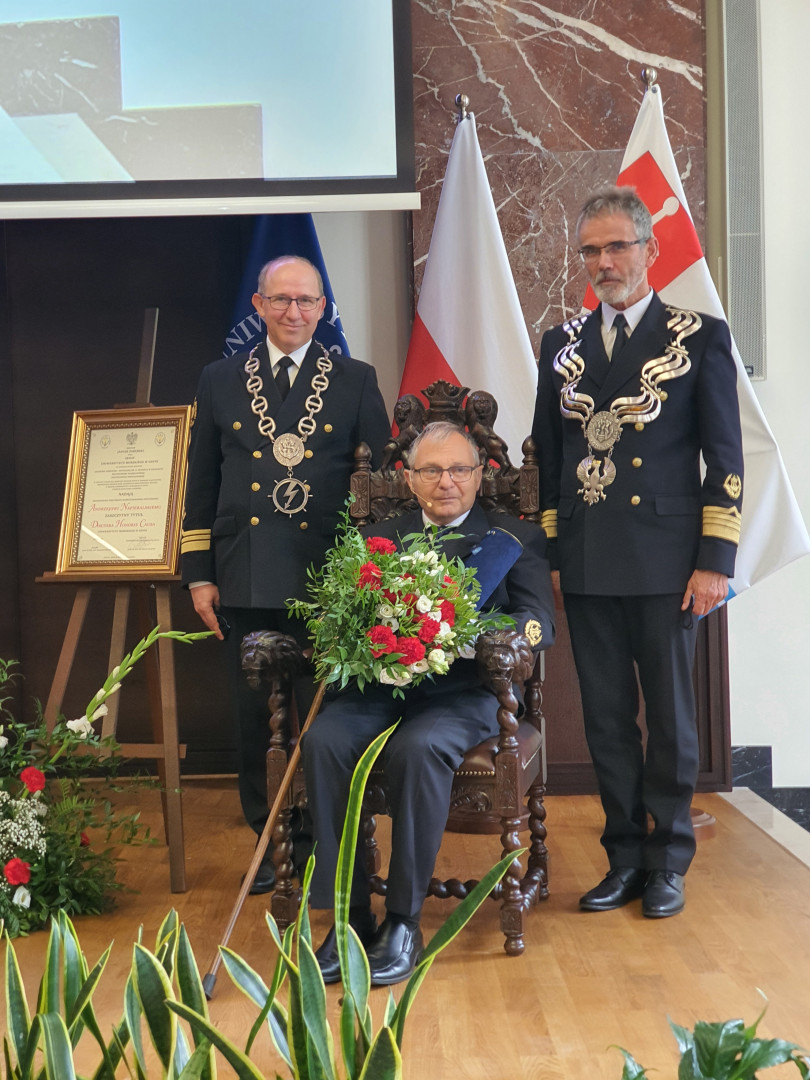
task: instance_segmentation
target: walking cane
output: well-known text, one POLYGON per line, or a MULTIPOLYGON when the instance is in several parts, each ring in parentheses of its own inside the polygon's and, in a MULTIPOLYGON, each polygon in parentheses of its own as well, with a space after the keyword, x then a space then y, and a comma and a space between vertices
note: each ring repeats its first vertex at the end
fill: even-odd
POLYGON ((222 961, 220 948, 227 945, 241 911, 244 901, 252 886, 257 871, 267 849, 277 819, 287 795, 300 759, 301 740, 320 709, 326 686, 326 682, 321 682, 318 688, 305 723, 291 755, 281 784, 262 832, 257 842, 253 857, 244 878, 222 938, 217 947, 214 959, 202 982, 206 998, 210 1000, 213 994, 218 969, 222 961))

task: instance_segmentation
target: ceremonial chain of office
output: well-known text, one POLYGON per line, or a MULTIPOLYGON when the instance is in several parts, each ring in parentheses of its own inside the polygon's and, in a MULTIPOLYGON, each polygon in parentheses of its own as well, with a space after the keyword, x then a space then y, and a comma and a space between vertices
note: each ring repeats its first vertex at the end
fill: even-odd
POLYGON ((304 402, 307 414, 298 421, 299 435, 289 432, 275 438, 276 424, 274 418, 266 415, 268 403, 262 393, 263 381, 259 373, 259 360, 255 355, 259 345, 252 350, 244 366, 248 379, 246 385, 252 396, 251 409, 257 416, 259 433, 272 441, 274 458, 289 471, 287 477, 277 482, 269 496, 273 500, 276 510, 290 516, 304 510, 310 496, 310 486, 293 475, 293 468, 304 459, 306 439, 316 431, 315 415, 323 408, 322 396, 329 386, 328 374, 333 366, 327 350, 319 343, 323 356, 316 361, 318 372, 312 377, 311 386, 313 391, 304 402))
POLYGON ((569 336, 569 342, 555 355, 553 369, 564 378, 560 396, 560 409, 563 417, 580 421, 588 446, 588 454, 577 467, 577 476, 583 486, 577 491, 588 505, 594 505, 606 498, 605 489, 615 480, 616 467, 612 460, 613 451, 621 436, 623 425, 630 423, 642 425, 652 422, 658 417, 668 393, 659 387, 665 382, 685 375, 692 366, 683 339, 697 332, 703 323, 697 312, 667 307, 670 317, 666 326, 673 336, 663 355, 647 361, 641 369, 640 378, 642 393, 635 397, 620 397, 613 400, 608 409, 596 413, 594 398, 576 390, 585 369, 585 363, 577 351, 585 318, 579 317, 567 321, 563 327, 569 336), (606 452, 606 456, 600 459, 594 454, 606 452))

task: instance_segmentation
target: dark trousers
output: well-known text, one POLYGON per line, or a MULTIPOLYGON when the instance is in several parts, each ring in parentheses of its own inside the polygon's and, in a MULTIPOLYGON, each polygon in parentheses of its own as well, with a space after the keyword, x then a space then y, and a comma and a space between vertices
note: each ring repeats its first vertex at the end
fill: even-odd
MULTIPOLYGON (((277 609, 222 608, 222 613, 232 628, 226 640, 228 676, 233 715, 236 719, 237 764, 240 799, 246 821, 257 834, 261 834, 269 812, 267 798, 266 755, 269 744, 269 717, 268 700, 269 688, 251 689, 241 668, 240 648, 244 635, 259 630, 274 630, 292 635, 304 648, 308 643, 303 622, 289 617, 286 611, 277 609)), ((314 694, 313 678, 307 676, 296 681, 294 689, 297 708, 303 725, 314 694)))
MULTIPOLYGON (((337 858, 352 775, 358 760, 373 739, 401 717, 400 723, 381 754, 392 821, 392 844, 386 900, 387 910, 403 916, 417 918, 424 901, 448 816, 453 775, 468 749, 497 733, 497 701, 490 692, 478 687, 443 693, 407 689, 405 700, 393 698, 388 687, 368 687, 365 692, 347 691, 327 703, 302 741, 302 754, 316 846, 311 895, 313 908, 332 908, 337 858)), ((361 845, 356 859, 351 897, 351 905, 365 905, 371 900, 361 845)))
POLYGON ((671 870, 684 874, 696 852, 690 809, 700 762, 692 676, 698 619, 680 610, 682 595, 611 597, 565 594, 564 600, 581 694, 586 735, 597 778, 606 820, 602 841, 611 866, 671 870), (638 720, 638 682, 644 697, 648 735, 645 753, 638 720), (652 831, 648 830, 648 811, 654 821, 652 831))

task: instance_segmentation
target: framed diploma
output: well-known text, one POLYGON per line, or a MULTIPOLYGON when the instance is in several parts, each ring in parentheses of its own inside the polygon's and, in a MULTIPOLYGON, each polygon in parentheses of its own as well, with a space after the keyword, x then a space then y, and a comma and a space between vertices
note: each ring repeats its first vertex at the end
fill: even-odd
POLYGON ((173 575, 176 569, 185 487, 190 406, 132 408, 74 413, 73 425, 56 574, 123 578, 128 574, 173 575))

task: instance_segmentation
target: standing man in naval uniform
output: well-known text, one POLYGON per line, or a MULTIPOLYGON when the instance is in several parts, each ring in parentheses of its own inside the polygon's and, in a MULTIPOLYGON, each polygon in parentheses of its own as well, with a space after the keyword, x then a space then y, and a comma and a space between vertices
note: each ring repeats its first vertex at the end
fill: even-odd
MULTIPOLYGON (((304 625, 287 617, 285 600, 304 597, 307 567, 319 564, 332 539, 347 496, 355 449, 362 440, 370 445, 375 461, 390 434, 390 425, 372 366, 328 351, 312 337, 325 306, 321 275, 304 257, 282 256, 263 266, 252 301, 267 327, 267 339, 249 354, 239 354, 210 364, 202 371, 193 412, 184 521, 181 542, 183 584, 190 588, 194 608, 206 626, 222 638, 217 612, 230 627, 226 642, 232 696, 237 716, 239 791, 247 823, 260 834, 268 814, 265 767, 268 732, 266 693, 250 691, 240 669, 239 645, 246 634, 259 629, 281 630, 305 641, 304 625)), ((256 875, 252 892, 266 892, 273 886, 273 868, 269 855, 256 875)))
POLYGON ((725 599, 739 540, 743 463, 735 368, 727 325, 714 317, 663 305, 646 278, 659 253, 649 210, 631 188, 609 188, 587 199, 577 224, 579 252, 601 305, 586 318, 575 318, 543 335, 533 435, 540 455, 542 523, 550 540, 550 560, 558 571, 580 686, 586 734, 606 818, 602 841, 611 866, 606 878, 579 900, 584 911, 610 910, 641 896, 643 915, 660 918, 677 914, 684 907, 684 876, 696 850, 690 808, 699 767, 692 673, 698 618, 725 599), (637 719, 639 701, 635 665, 644 697, 648 736, 645 755, 637 719))

